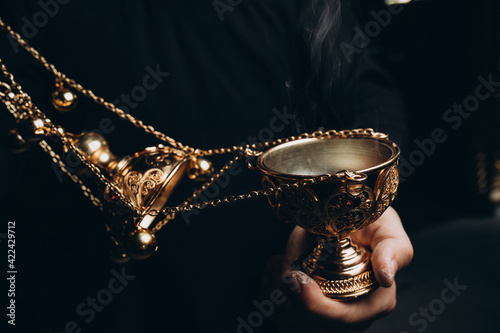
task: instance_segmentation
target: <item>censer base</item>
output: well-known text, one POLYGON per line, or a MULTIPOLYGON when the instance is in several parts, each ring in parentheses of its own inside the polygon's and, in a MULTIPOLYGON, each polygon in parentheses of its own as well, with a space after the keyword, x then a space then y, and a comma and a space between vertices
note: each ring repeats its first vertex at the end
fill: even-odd
POLYGON ((375 279, 373 271, 371 270, 346 279, 332 280, 327 280, 319 276, 312 275, 311 277, 319 286, 324 295, 332 299, 346 301, 354 299, 367 294, 378 288, 378 284, 375 279))
POLYGON ((354 299, 367 294, 378 288, 378 284, 375 278, 371 263, 371 252, 353 243, 350 237, 345 237, 340 239, 333 237, 320 236, 314 247, 299 258, 300 268, 303 272, 307 274, 318 284, 324 295, 332 299, 346 301, 354 299))

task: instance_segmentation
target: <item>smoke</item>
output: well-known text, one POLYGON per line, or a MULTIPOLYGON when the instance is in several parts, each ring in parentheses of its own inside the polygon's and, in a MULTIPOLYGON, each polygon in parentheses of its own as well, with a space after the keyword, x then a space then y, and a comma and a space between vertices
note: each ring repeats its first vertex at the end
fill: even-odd
MULTIPOLYGON (((341 0, 309 0, 304 2, 301 14, 301 31, 299 35, 295 66, 293 68, 291 82, 287 82, 291 111, 296 115, 295 124, 297 133, 313 131, 330 122, 326 120, 324 111, 331 108, 334 82, 338 89, 341 73, 341 61, 338 44, 342 22, 341 0), (304 70, 304 65, 308 63, 307 70, 304 70)), ((336 112, 329 112, 337 124, 341 124, 342 120, 336 112)))
POLYGON ((335 103, 339 101, 337 97, 343 86, 341 77, 344 73, 344 67, 341 62, 339 43, 341 33, 344 13, 342 11, 341 0, 308 0, 303 3, 300 20, 300 32, 296 41, 296 52, 291 74, 291 80, 286 84, 289 96, 290 110, 296 115, 295 124, 297 133, 314 131, 326 125, 330 128, 333 123, 337 127, 342 125, 343 120, 335 103))
POLYGON ((337 50, 337 43, 342 21, 342 10, 340 0, 311 0, 311 7, 306 13, 304 22, 305 36, 310 45, 310 51, 311 73, 313 77, 321 77, 323 88, 330 89, 335 78, 338 78, 341 64, 339 54, 337 50))

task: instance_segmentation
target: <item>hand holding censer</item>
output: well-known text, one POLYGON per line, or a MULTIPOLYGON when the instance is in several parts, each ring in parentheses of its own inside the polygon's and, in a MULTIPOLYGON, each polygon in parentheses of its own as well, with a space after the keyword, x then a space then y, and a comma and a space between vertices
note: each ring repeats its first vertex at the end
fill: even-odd
POLYGON ((396 194, 399 179, 397 163, 400 152, 399 147, 388 139, 386 135, 368 130, 339 131, 339 135, 322 138, 303 139, 275 146, 261 154, 257 161, 257 167, 261 170, 264 188, 275 188, 313 177, 317 179, 323 175, 335 175, 324 181, 314 182, 304 187, 285 191, 275 191, 268 199, 276 214, 282 221, 294 223, 308 231, 319 236, 316 246, 297 260, 300 269, 311 276, 318 284, 325 295, 334 299, 351 299, 365 294, 375 289, 377 285, 371 266, 370 254, 366 249, 356 246, 348 235, 376 221, 393 201, 396 194), (331 254, 326 252, 325 244, 334 249, 331 254))

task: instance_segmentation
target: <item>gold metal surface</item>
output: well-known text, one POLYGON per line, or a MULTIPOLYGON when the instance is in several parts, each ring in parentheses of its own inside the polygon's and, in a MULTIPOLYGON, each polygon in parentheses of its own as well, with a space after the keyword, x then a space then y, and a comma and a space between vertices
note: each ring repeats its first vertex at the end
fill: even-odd
POLYGON ((392 202, 396 194, 399 179, 397 165, 400 150, 396 144, 388 140, 386 136, 371 132, 361 133, 357 130, 340 137, 304 139, 278 145, 264 152, 258 157, 257 166, 262 171, 262 181, 265 189, 274 189, 305 179, 322 175, 334 175, 329 180, 286 191, 276 191, 267 198, 280 220, 298 225, 311 233, 320 235, 320 240, 314 248, 303 255, 297 262, 303 271, 310 275, 319 285, 325 295, 331 298, 345 300, 358 297, 375 289, 377 284, 371 271, 370 252, 353 244, 348 235, 376 221, 392 202), (326 240, 335 242, 334 251, 325 252, 326 240))
POLYGON ((33 117, 22 119, 18 122, 18 132, 23 139, 31 143, 40 141, 43 138, 49 133, 49 129, 45 120, 41 118, 33 117))
POLYGON ((127 236, 124 243, 124 248, 127 255, 134 259, 139 260, 147 258, 153 254, 158 248, 156 239, 153 233, 146 229, 139 228, 127 236))
MULTIPOLYGON (((144 152, 139 152, 128 158, 126 163, 114 174, 112 181, 116 184, 122 194, 128 199, 139 214, 136 220, 135 224, 140 227, 145 229, 151 227, 159 212, 163 207, 184 174, 187 162, 191 159, 180 151, 161 146, 147 148, 144 152)), ((107 189, 106 198, 113 203, 116 198, 112 192, 107 189)))
POLYGON ((187 170, 187 174, 190 179, 198 181, 205 181, 209 180, 213 173, 214 169, 212 163, 208 160, 204 158, 200 157, 192 158, 188 165, 187 170))
POLYGON ((66 112, 70 111, 75 108, 78 100, 76 94, 70 89, 64 86, 63 82, 58 81, 56 84, 56 89, 52 95, 52 104, 56 110, 62 112, 66 112))
MULTIPOLYGON (((143 151, 130 156, 119 158, 112 153, 106 140, 96 133, 87 133, 78 135, 67 134, 71 143, 84 155, 87 161, 99 167, 105 174, 114 186, 115 192, 109 186, 104 189, 104 196, 106 203, 104 210, 116 218, 108 222, 108 229, 119 248, 123 247, 126 253, 135 259, 142 259, 151 255, 153 246, 139 246, 139 241, 145 239, 150 228, 154 225, 156 218, 184 174, 187 164, 192 159, 182 151, 161 145, 147 148, 143 151), (124 210, 125 202, 130 205, 132 210, 124 210)), ((158 248, 155 241, 154 249, 158 248)))
POLYGON ((18 154, 22 153, 28 150, 30 146, 30 143, 23 139, 15 128, 11 130, 9 130, 4 139, 5 144, 8 149, 12 152, 18 154))

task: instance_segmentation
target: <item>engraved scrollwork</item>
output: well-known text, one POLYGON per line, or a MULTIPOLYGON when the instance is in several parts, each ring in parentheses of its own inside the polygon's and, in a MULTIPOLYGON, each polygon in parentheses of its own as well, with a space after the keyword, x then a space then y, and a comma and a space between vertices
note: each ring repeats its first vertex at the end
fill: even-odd
POLYGON ((141 183, 139 190, 140 194, 144 196, 148 195, 150 190, 152 190, 159 184, 160 184, 163 174, 164 173, 160 170, 156 169, 150 169, 152 170, 148 170, 145 174, 145 178, 141 183), (146 175, 149 173, 148 177, 146 175))
POLYGON ((125 178, 125 183, 128 187, 131 192, 135 195, 139 192, 139 184, 141 177, 142 179, 142 174, 138 172, 130 172, 125 178))
POLYGON ((314 233, 318 233, 317 228, 321 228, 321 222, 320 211, 318 203, 319 200, 312 190, 308 188, 302 188, 304 189, 290 190, 278 194, 278 204, 276 208, 278 215, 287 221, 292 222, 314 233))
POLYGON ((345 192, 345 190, 332 195, 325 201, 324 208, 324 215, 327 222, 327 228, 331 235, 342 235, 357 230, 362 226, 364 221, 369 217, 374 201, 375 196, 373 191, 369 187, 365 187, 362 193, 357 196, 353 196, 345 192))
POLYGON ((379 192, 375 207, 370 219, 365 222, 365 226, 377 220, 391 204, 396 196, 397 190, 399 183, 399 174, 397 164, 394 164, 390 169, 385 171, 380 174, 377 180, 377 189, 379 192))
POLYGON ((125 191, 129 193, 130 197, 135 199, 134 202, 138 207, 142 207, 144 203, 146 197, 150 196, 155 189, 164 181, 165 177, 165 173, 159 169, 153 168, 148 170, 143 174, 137 171, 133 171, 125 176, 124 181, 126 187, 125 191))

